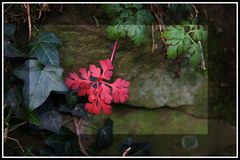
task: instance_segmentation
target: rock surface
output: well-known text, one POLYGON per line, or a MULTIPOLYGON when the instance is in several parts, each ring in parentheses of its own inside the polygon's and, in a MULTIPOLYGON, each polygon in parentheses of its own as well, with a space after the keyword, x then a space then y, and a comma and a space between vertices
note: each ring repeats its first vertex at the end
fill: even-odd
MULTIPOLYGON (((176 65, 162 58, 165 53, 151 53, 151 43, 147 43, 137 48, 130 40, 121 40, 119 44, 115 58, 113 62, 115 68, 114 71, 113 80, 118 77, 128 80, 131 82, 130 89, 129 98, 126 103, 130 105, 148 108, 157 108, 165 106, 173 107, 177 107, 185 105, 193 105, 205 108, 207 107, 207 81, 204 76, 193 68, 188 64, 182 65, 180 78, 174 78, 174 74, 176 65)), ((110 58, 114 41, 108 40, 104 34, 104 26, 97 27, 93 26, 75 25, 45 25, 42 30, 53 32, 59 37, 63 44, 60 50, 60 54, 61 64, 65 71, 64 76, 73 71, 77 71, 81 67, 89 67, 90 64, 98 64, 98 61, 102 59, 110 58)))

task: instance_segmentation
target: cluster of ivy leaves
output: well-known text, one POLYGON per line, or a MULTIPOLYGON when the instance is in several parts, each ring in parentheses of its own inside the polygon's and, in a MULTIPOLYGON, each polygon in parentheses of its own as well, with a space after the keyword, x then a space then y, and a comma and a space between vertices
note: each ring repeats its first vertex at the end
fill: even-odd
MULTIPOLYGON (((50 131, 51 134, 48 137, 44 142, 46 146, 42 149, 37 154, 45 156, 48 155, 54 156, 69 155, 81 155, 76 135, 64 126, 62 114, 67 114, 75 118, 83 118, 86 120, 91 119, 91 115, 89 115, 84 107, 84 100, 79 100, 75 93, 69 93, 66 88, 62 77, 63 70, 60 65, 59 58, 58 49, 61 45, 60 40, 56 37, 54 33, 48 32, 41 32, 31 40, 28 46, 28 52, 24 53, 17 48, 19 48, 15 40, 16 25, 12 24, 4 24, 4 61, 10 61, 11 69, 7 71, 8 75, 4 77, 6 83, 4 89, 5 94, 4 99, 5 108, 4 109, 4 120, 6 127, 17 125, 23 122, 27 123, 28 129, 46 131, 50 131), (59 100, 59 106, 55 106, 54 100, 51 95, 52 92, 59 97, 65 97, 63 101, 59 100), (20 64, 13 65, 19 58, 21 59, 20 64)), ((113 136, 113 121, 109 119, 106 119, 103 125, 96 127, 96 137, 94 145, 97 149, 96 150, 110 146, 112 144, 113 136)), ((29 154, 27 153, 19 153, 22 154, 29 154)))
POLYGON ((207 39, 207 34, 208 36, 206 29, 201 25, 197 25, 184 23, 183 25, 179 25, 169 26, 167 27, 162 35, 162 37, 166 39, 167 49, 167 57, 172 60, 178 57, 183 56, 187 56, 191 65, 198 67, 203 59, 207 56, 203 49, 202 45, 205 40, 207 39))
MULTIPOLYGON (((12 114, 12 119, 17 118, 21 119, 31 124, 43 126, 43 129, 48 129, 53 130, 52 127, 55 126, 53 119, 56 120, 61 121, 59 113, 52 111, 51 113, 47 112, 43 112, 40 116, 36 111, 47 99, 49 96, 51 91, 56 91, 60 93, 65 93, 67 90, 64 83, 62 76, 63 69, 59 66, 59 56, 57 48, 60 47, 61 43, 57 37, 53 33, 49 32, 40 33, 32 40, 27 49, 30 52, 24 53, 19 50, 15 40, 16 24, 4 24, 4 59, 7 60, 11 59, 12 62, 15 62, 18 57, 25 63, 13 68, 8 72, 14 80, 11 82, 7 81, 4 89, 5 93, 4 99, 5 105, 12 114), (24 83, 23 87, 14 87, 16 82, 20 80, 24 83), (48 122, 52 122, 51 124, 48 122)), ((13 64, 9 64, 10 66, 13 64)))
POLYGON ((103 6, 103 10, 113 19, 111 25, 106 28, 107 37, 111 39, 128 37, 138 46, 143 43, 146 36, 146 25, 151 23, 154 19, 154 18, 151 14, 151 12, 146 9, 144 9, 143 5, 139 4, 109 4, 103 6))

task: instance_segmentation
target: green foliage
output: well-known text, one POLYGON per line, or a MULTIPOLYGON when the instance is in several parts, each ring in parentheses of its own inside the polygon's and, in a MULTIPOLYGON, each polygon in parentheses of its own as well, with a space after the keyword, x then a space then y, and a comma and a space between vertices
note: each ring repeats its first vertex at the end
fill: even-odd
POLYGON ((105 5, 104 4, 103 9, 109 16, 113 18, 112 25, 108 26, 106 29, 107 37, 111 39, 128 37, 138 46, 144 42, 146 34, 146 24, 150 24, 154 19, 154 18, 149 11, 143 8, 143 5, 139 4, 112 4, 110 5, 105 5))
POLYGON ((32 57, 36 57, 39 61, 41 63, 44 65, 54 65, 59 66, 59 55, 57 49, 61 44, 61 43, 57 37, 52 33, 50 32, 46 32, 48 33, 40 33, 35 40, 31 43, 30 44, 30 48, 31 48, 29 53, 32 57))
POLYGON ((88 116, 86 109, 84 108, 84 104, 77 104, 72 108, 71 108, 66 105, 61 105, 59 110, 62 112, 69 113, 71 113, 72 116, 85 118, 86 117, 88 116))
POLYGON ((47 111, 49 112, 45 112, 39 116, 40 119, 43 123, 37 127, 41 128, 39 129, 46 129, 56 133, 59 133, 60 128, 61 130, 62 122, 62 117, 59 112, 55 111, 47 111))
POLYGON ((194 66, 199 66, 201 62, 203 56, 207 55, 203 55, 202 42, 206 40, 207 38, 207 31, 203 28, 205 27, 197 25, 193 25, 190 23, 183 25, 168 26, 162 35, 162 37, 166 39, 166 43, 168 46, 167 51, 167 55, 169 59, 174 59, 180 56, 188 55, 189 57, 189 62, 194 66))
POLYGON ((184 12, 189 12, 193 11, 193 8, 191 4, 169 4, 168 7, 171 12, 178 13, 178 14, 184 12))
POLYGON ((113 121, 110 119, 105 119, 104 124, 105 125, 97 130, 97 135, 95 143, 97 148, 100 149, 110 146, 112 144, 113 136, 113 121))
POLYGON ((68 128, 62 127, 62 128, 58 134, 54 133, 51 134, 45 141, 45 143, 46 147, 40 151, 40 154, 44 156, 61 156, 74 155, 78 155, 80 154, 79 150, 80 151, 79 147, 77 143, 76 135, 73 134, 68 128))
POLYGON ((4 57, 12 57, 10 58, 19 57, 24 57, 24 54, 17 49, 16 48, 14 43, 13 42, 15 38, 16 25, 10 24, 4 24, 4 57))
POLYGON ((66 91, 66 88, 61 76, 63 71, 64 70, 60 68, 53 65, 43 66, 36 60, 29 60, 25 62, 24 66, 17 68, 14 72, 15 75, 20 79, 24 81, 23 93, 24 97, 25 105, 32 109, 32 110, 38 107, 46 100, 49 95, 51 91, 66 91))

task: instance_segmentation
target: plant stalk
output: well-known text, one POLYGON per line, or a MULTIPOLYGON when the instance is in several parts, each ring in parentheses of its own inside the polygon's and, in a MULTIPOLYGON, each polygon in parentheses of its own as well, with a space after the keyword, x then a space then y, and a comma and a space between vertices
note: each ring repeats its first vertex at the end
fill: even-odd
POLYGON ((118 41, 117 37, 114 44, 114 46, 111 57, 111 62, 112 62, 114 57, 117 46, 118 41))

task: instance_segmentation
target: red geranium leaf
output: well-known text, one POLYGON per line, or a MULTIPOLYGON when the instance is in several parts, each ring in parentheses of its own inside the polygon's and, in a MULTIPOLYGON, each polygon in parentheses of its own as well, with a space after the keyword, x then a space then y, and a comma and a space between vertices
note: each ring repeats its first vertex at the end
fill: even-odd
POLYGON ((80 68, 79 71, 81 75, 82 78, 86 80, 90 80, 90 72, 88 71, 87 73, 85 68, 80 68))
POLYGON ((104 60, 101 60, 99 61, 103 71, 102 74, 102 78, 107 80, 111 80, 110 79, 112 75, 112 71, 110 70, 113 70, 114 66, 113 68, 112 62, 108 59, 104 60))
POLYGON ((90 103, 86 103, 85 108, 89 113, 96 114, 96 115, 100 114, 100 108, 94 104, 90 103))
POLYGON ((89 71, 91 72, 93 77, 98 78, 99 78, 101 73, 101 69, 100 68, 95 66, 96 65, 90 65, 89 71))
POLYGON ((81 81, 81 80, 77 74, 75 73, 71 73, 68 75, 70 76, 65 79, 65 83, 68 88, 72 88, 74 90, 78 89, 79 85, 81 81))
POLYGON ((111 114, 111 107, 112 109, 111 105, 107 104, 104 103, 101 98, 98 98, 98 104, 102 109, 104 114, 109 115, 111 114))
POLYGON ((90 87, 88 83, 84 82, 81 82, 79 85, 79 87, 78 96, 82 96, 86 95, 90 87))
POLYGON ((111 92, 110 88, 107 86, 103 84, 101 86, 102 90, 101 94, 101 98, 105 103, 110 104, 112 100, 112 97, 110 92, 111 92))
POLYGON ((128 97, 128 88, 130 84, 128 81, 120 79, 119 77, 111 86, 112 86, 112 95, 114 102, 118 103, 121 102, 121 103, 125 102, 128 97))

